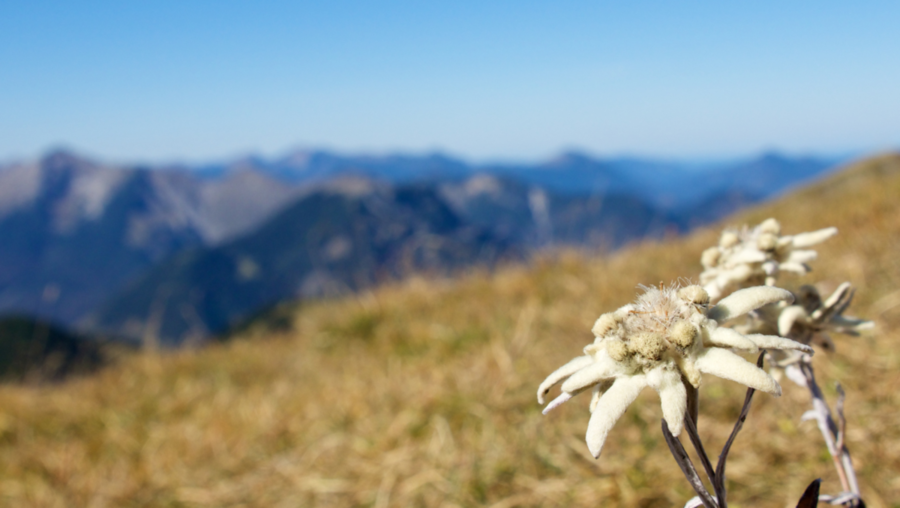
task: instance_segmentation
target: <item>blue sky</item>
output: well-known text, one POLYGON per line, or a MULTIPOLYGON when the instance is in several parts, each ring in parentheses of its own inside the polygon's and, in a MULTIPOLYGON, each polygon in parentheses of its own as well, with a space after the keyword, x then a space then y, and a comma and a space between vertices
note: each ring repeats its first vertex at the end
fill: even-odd
POLYGON ((900 2, 722 2, 456 1, 452 2, 154 1, 47 1, 4 0, 0 12, 0 160, 35 156, 52 146, 65 145, 107 159, 136 161, 207 160, 254 152, 271 155, 299 146, 370 152, 441 150, 474 160, 539 159, 572 147, 603 155, 631 154, 681 158, 736 156, 771 148, 794 152, 840 153, 900 147, 900 2))

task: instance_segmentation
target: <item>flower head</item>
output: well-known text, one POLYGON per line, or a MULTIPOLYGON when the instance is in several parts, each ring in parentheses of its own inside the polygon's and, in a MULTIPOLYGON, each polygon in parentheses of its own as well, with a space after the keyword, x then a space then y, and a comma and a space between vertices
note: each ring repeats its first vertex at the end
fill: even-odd
POLYGON ((780 395, 780 386, 769 374, 729 350, 756 352, 759 348, 792 349, 811 352, 810 347, 782 337, 762 335, 743 335, 718 324, 767 304, 793 298, 787 290, 771 287, 755 287, 737 291, 710 308, 708 294, 701 286, 649 288, 634 303, 599 317, 592 330, 597 339, 584 349, 584 355, 577 357, 554 372, 540 386, 537 394, 539 403, 554 385, 564 380, 561 395, 547 405, 544 414, 581 392, 592 388, 591 413, 586 438, 589 449, 595 457, 599 456, 608 432, 643 388, 650 386, 659 393, 664 417, 672 434, 679 435, 682 430, 687 403, 686 383, 698 388, 704 373, 736 381, 758 390, 780 395))
POLYGON ((802 286, 798 292, 795 304, 784 308, 778 318, 779 334, 805 344, 821 344, 827 349, 833 349, 833 344, 827 332, 833 332, 856 336, 862 331, 874 327, 874 322, 842 315, 852 301, 854 292, 849 282, 845 282, 838 287, 827 299, 823 300, 815 287, 810 285, 802 286))
MULTIPOLYGON (((854 292, 849 282, 844 282, 824 301, 815 287, 810 285, 802 286, 797 293, 795 304, 781 307, 774 306, 766 311, 752 326, 759 331, 777 326, 779 334, 801 343, 820 347, 827 350, 834 350, 835 346, 831 338, 831 332, 854 336, 874 327, 874 322, 842 315, 844 311, 850 306, 854 292)), ((797 365, 805 357, 798 351, 776 351, 771 355, 772 363, 772 374, 779 378, 783 373, 800 385, 805 386, 806 382, 797 365)))
POLYGON ((737 288, 760 285, 774 285, 779 272, 789 272, 806 275, 810 270, 807 263, 817 258, 817 252, 807 248, 822 242, 837 233, 836 228, 830 228, 794 235, 781 235, 781 227, 777 220, 769 218, 754 228, 727 229, 722 233, 718 245, 710 248, 703 252, 701 259, 704 270, 700 276, 700 281, 714 302, 737 288))

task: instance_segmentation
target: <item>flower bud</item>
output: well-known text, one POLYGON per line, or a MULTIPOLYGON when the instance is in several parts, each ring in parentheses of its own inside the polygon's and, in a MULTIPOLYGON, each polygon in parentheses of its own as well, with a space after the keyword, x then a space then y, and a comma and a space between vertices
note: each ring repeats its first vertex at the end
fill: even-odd
POLYGON ((637 334, 629 338, 628 346, 628 350, 647 359, 658 360, 662 358, 662 354, 666 350, 666 346, 662 336, 656 333, 648 332, 637 334))
POLYGON ((760 250, 765 251, 769 251, 773 250, 777 247, 778 243, 778 238, 775 234, 766 232, 761 234, 757 239, 757 246, 760 250))
POLYGON ((773 218, 769 218, 762 222, 759 226, 760 232, 765 233, 770 233, 778 237, 781 233, 781 228, 780 224, 777 220, 773 218))
POLYGON ((686 302, 698 305, 705 305, 709 303, 710 298, 707 292, 701 286, 695 285, 687 286, 678 290, 678 297, 682 300, 686 302))
POLYGON ((670 329, 668 338, 671 343, 682 348, 687 348, 693 345, 698 335, 698 330, 690 322, 681 320, 675 323, 670 329))
POLYGON ((740 242, 740 238, 735 232, 731 231, 725 231, 720 238, 719 246, 726 249, 732 247, 736 245, 740 242))
POLYGON ((711 247, 703 251, 701 258, 701 264, 706 268, 710 268, 715 267, 718 263, 721 256, 721 253, 718 247, 711 247))
POLYGON ((604 342, 607 352, 612 359, 618 362, 624 361, 628 354, 628 349, 624 342, 620 340, 609 340, 604 342))
POLYGON ((606 335, 611 331, 617 328, 619 320, 613 313, 605 313, 597 319, 592 329, 593 334, 598 338, 607 336, 606 335))

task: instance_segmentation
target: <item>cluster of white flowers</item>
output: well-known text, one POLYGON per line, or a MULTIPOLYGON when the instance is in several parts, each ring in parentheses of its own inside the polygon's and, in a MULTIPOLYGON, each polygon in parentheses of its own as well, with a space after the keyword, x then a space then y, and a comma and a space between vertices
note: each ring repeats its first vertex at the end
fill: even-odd
POLYGON ((545 414, 585 390, 592 389, 591 415, 586 438, 591 453, 597 458, 612 427, 645 386, 654 388, 660 395, 663 415, 672 434, 678 436, 684 425, 688 385, 698 388, 703 373, 735 381, 752 388, 777 395, 782 392, 777 380, 783 370, 798 383, 801 376, 795 364, 813 353, 812 344, 831 343, 825 331, 855 334, 872 326, 871 322, 842 316, 854 294, 846 282, 824 302, 813 286, 803 286, 797 295, 773 286, 780 272, 809 273, 808 262, 817 258, 817 252, 808 248, 833 236, 838 230, 830 228, 794 235, 782 235, 780 223, 770 218, 753 228, 725 229, 718 244, 702 254, 701 285, 646 288, 634 303, 599 317, 592 330, 596 338, 580 355, 551 374, 538 388, 538 401, 542 404, 551 387, 563 381, 560 395, 545 407, 545 414), (756 352, 763 348, 771 353, 776 378, 731 351, 756 352), (743 322, 722 323, 749 314, 743 322))
MULTIPOLYGON (((780 223, 770 218, 753 228, 729 229, 722 233, 719 244, 704 251, 701 261, 705 269, 700 278, 713 301, 741 288, 761 284, 774 286, 781 272, 790 272, 803 275, 811 271, 806 263, 818 257, 816 251, 807 249, 837 234, 836 228, 828 228, 806 233, 782 236, 780 223)), ((791 305, 783 302, 758 309, 742 323, 733 323, 735 330, 744 333, 778 334, 804 344, 821 347, 827 350, 835 350, 829 332, 855 335, 874 326, 873 322, 842 316, 852 300, 853 292, 851 285, 845 282, 833 294, 823 301, 817 289, 811 285, 801 286, 795 295, 795 303, 791 305)), ((770 351, 773 373, 777 380, 783 374, 802 386, 807 385, 797 365, 805 356, 799 351, 770 351)))
POLYGON ((710 248, 703 252, 701 259, 704 270, 700 276, 700 281, 714 302, 736 289, 761 285, 773 285, 780 272, 789 272, 803 275, 811 271, 807 263, 817 258, 816 251, 807 249, 837 234, 836 228, 828 228, 816 231, 794 235, 781 235, 781 227, 777 220, 769 218, 754 228, 727 229, 722 233, 718 245, 710 248))
POLYGON ((545 414, 580 392, 592 388, 591 413, 586 439, 590 452, 598 458, 608 434, 614 424, 645 387, 650 386, 659 393, 664 417, 673 435, 679 435, 683 427, 687 402, 686 383, 699 388, 702 372, 731 380, 779 396, 782 389, 769 374, 729 350, 754 352, 763 348, 795 350, 811 353, 810 347, 782 337, 763 335, 743 335, 718 324, 768 304, 794 299, 788 291, 770 287, 756 287, 737 291, 710 308, 708 295, 702 287, 694 285, 685 287, 647 288, 635 303, 601 316, 592 328, 597 340, 584 348, 584 355, 575 358, 550 375, 539 387, 537 397, 541 404, 551 387, 563 380, 562 394, 546 406, 545 414))
MULTIPOLYGON (((782 235, 780 223, 770 218, 753 228, 725 229, 717 245, 702 252, 700 285, 646 288, 634 303, 600 316, 592 330, 596 338, 580 355, 550 374, 538 388, 537 398, 541 404, 551 388, 562 381, 561 394, 544 407, 545 414, 582 392, 591 389, 590 416, 585 440, 592 455, 598 458, 611 428, 645 387, 653 387, 660 396, 663 415, 671 435, 679 436, 689 415, 696 415, 696 405, 689 412, 688 403, 700 386, 702 374, 713 374, 777 396, 782 392, 777 380, 783 374, 811 392, 814 410, 807 412, 816 418, 845 490, 838 498, 862 502, 850 458, 842 437, 816 384, 811 361, 812 345, 835 349, 828 332, 855 335, 874 326, 872 322, 843 315, 854 297, 850 283, 843 283, 824 301, 815 286, 801 286, 796 295, 774 286, 781 272, 807 274, 818 252, 809 248, 833 236, 838 230, 830 228, 794 235, 782 235), (755 352, 765 349, 772 369, 772 375, 733 352, 755 352)), ((667 444, 700 497, 687 504, 725 507, 724 480, 717 471, 709 478, 713 481, 718 501, 712 499, 697 476, 682 462, 687 456, 667 434, 667 444)), ((700 439, 693 427, 688 427, 698 453, 705 454, 696 442, 700 439)))

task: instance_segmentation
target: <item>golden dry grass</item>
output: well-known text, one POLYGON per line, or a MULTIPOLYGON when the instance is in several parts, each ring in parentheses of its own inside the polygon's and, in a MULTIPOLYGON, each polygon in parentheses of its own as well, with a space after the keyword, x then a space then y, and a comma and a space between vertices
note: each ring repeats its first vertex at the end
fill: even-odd
MULTIPOLYGON (((596 316, 634 299, 636 286, 699 275, 699 252, 716 240, 717 231, 705 230, 683 239, 634 247, 606 259, 567 253, 491 273, 477 272, 453 281, 420 278, 342 300, 279 310, 291 326, 286 330, 261 323, 243 332, 239 340, 203 350, 131 357, 97 375, 54 387, 0 386, 0 502, 7 506, 458 506, 681 506, 692 494, 660 436, 659 398, 648 389, 617 424, 599 461, 589 457, 583 438, 588 418, 587 399, 578 398, 544 418, 535 400, 535 389, 545 375, 578 353, 592 338, 589 330, 596 316)), ((890 155, 865 162, 822 183, 728 222, 736 224, 778 216, 788 234, 836 225, 841 235, 823 245, 810 277, 787 279, 788 285, 816 281, 827 291, 847 279, 859 288, 851 313, 876 320, 879 329, 870 338, 838 338, 838 354, 815 357, 820 379, 833 401, 833 380, 842 381, 848 393, 849 442, 869 507, 900 506, 900 358, 897 327, 900 322, 900 155, 890 155)), ((809 403, 803 390, 786 383, 784 397, 757 396, 748 421, 733 450, 728 470, 731 506, 793 506, 809 481, 822 476, 826 493, 840 487, 814 423, 798 421, 809 403)), ((736 384, 706 376, 702 394, 700 430, 713 455, 727 437, 745 392, 736 384)))

